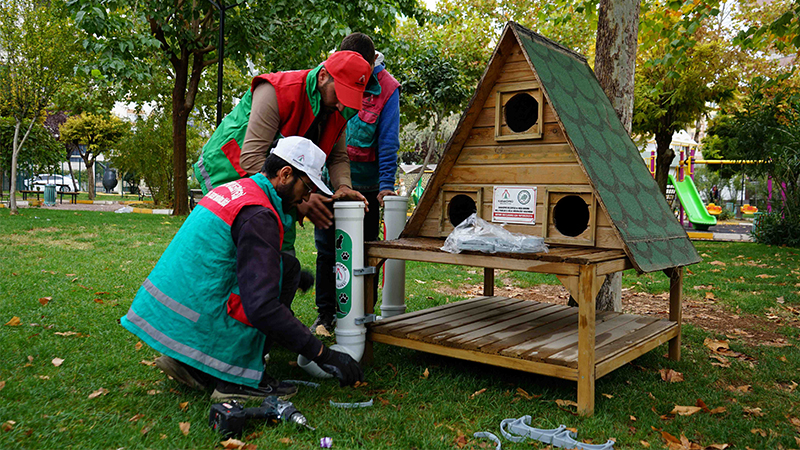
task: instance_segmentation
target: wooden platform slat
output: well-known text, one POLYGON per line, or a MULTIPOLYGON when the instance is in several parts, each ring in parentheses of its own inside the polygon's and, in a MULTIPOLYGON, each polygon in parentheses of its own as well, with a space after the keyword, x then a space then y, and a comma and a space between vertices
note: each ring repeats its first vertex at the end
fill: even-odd
MULTIPOLYGON (((577 315, 570 324, 545 335, 524 342, 514 346, 503 349, 500 353, 506 355, 516 357, 520 357, 542 346, 545 346, 560 339, 573 335, 577 343, 578 324, 577 315)), ((604 311, 596 313, 596 323, 599 324, 604 321, 620 315, 620 313, 615 313, 604 311)))
POLYGON ((392 317, 373 323, 372 326, 377 327, 384 327, 395 326, 401 323, 412 323, 413 319, 425 315, 430 315, 434 317, 443 311, 455 308, 457 309, 472 308, 476 307, 481 304, 491 301, 492 297, 483 296, 441 305, 426 309, 410 312, 392 317))
POLYGON ((513 326, 530 321, 534 317, 536 316, 535 312, 548 308, 552 308, 554 305, 543 303, 539 303, 534 306, 526 308, 524 312, 504 314, 495 318, 491 321, 486 320, 463 326, 447 330, 430 337, 432 341, 448 341, 450 345, 457 345, 460 343, 486 336, 513 326))
POLYGON ((663 333, 673 327, 677 327, 677 323, 666 320, 656 320, 649 324, 610 342, 606 342, 603 346, 598 348, 596 352, 596 360, 598 364, 610 359, 612 359, 620 353, 632 347, 635 347, 651 338, 655 335, 663 333))
POLYGON ((507 305, 503 307, 473 315, 468 317, 456 319, 446 322, 439 326, 417 331, 409 333, 407 337, 414 338, 418 337, 429 342, 435 342, 434 336, 438 335, 440 332, 447 331, 451 332, 457 329, 472 329, 484 327, 501 322, 509 318, 518 316, 531 308, 539 309, 545 305, 537 302, 523 300, 520 302, 507 305))
POLYGON ((512 270, 540 271, 541 267, 536 265, 532 266, 522 261, 538 261, 552 263, 561 263, 585 265, 596 262, 591 258, 595 255, 602 256, 602 261, 625 260, 627 258, 623 250, 611 250, 599 248, 581 248, 567 247, 571 250, 576 250, 578 256, 570 256, 570 252, 558 250, 563 247, 553 246, 548 253, 500 253, 488 254, 477 252, 467 251, 457 254, 451 254, 440 250, 445 240, 436 238, 403 238, 389 241, 374 241, 366 243, 367 255, 372 256, 423 261, 468 265, 470 258, 475 259, 472 265, 480 265, 486 263, 483 267, 493 267, 504 268, 508 267, 512 270), (495 261, 498 266, 488 262, 495 261))
POLYGON ((464 311, 435 319, 421 322, 398 329, 393 330, 392 334, 397 335, 404 334, 408 337, 414 339, 420 339, 428 335, 437 333, 445 329, 474 322, 481 319, 524 308, 526 301, 521 299, 504 299, 498 301, 494 304, 473 310, 464 311))
MULTIPOLYGON (((525 355, 526 358, 542 360, 556 364, 575 365, 577 368, 578 344, 577 332, 573 335, 563 338, 558 341, 545 345, 540 348, 525 355), (574 358, 570 359, 568 357, 574 354, 574 358)), ((597 322, 596 330, 595 345, 597 346, 601 335, 608 335, 619 329, 631 328, 636 329, 653 322, 655 319, 622 314, 618 316, 602 322, 597 322)), ((618 333, 623 334, 624 330, 618 333)))
POLYGON ((676 322, 671 322, 669 325, 662 322, 657 322, 636 333, 634 333, 644 337, 620 346, 612 356, 606 356, 602 362, 596 362, 596 378, 599 378, 621 366, 631 361, 665 343, 680 336, 680 328, 676 322))
MULTIPOLYGON (((639 316, 631 315, 624 316, 634 319, 613 329, 606 327, 597 327, 595 340, 596 352, 603 347, 621 338, 660 320, 650 317, 639 316)), ((550 355, 554 359, 577 363, 578 353, 578 348, 575 346, 563 350, 556 354, 550 355)))
POLYGON ((411 317, 406 317, 403 315, 394 317, 395 321, 388 323, 381 321, 377 322, 373 327, 395 335, 403 335, 408 331, 421 324, 440 323, 442 318, 446 321, 455 316, 469 315, 482 310, 491 306, 501 306, 506 304, 508 299, 501 297, 486 297, 481 300, 476 302, 456 302, 451 304, 451 307, 434 311, 429 314, 422 314, 411 317))
POLYGON ((577 308, 571 308, 567 309, 561 309, 546 315, 547 321, 533 321, 528 324, 523 324, 504 330, 491 338, 484 338, 473 343, 484 352, 496 353, 501 350, 524 342, 537 337, 562 328, 566 326, 572 326, 577 323, 577 316, 578 312, 577 308), (505 335, 504 338, 493 339, 493 338, 505 335))

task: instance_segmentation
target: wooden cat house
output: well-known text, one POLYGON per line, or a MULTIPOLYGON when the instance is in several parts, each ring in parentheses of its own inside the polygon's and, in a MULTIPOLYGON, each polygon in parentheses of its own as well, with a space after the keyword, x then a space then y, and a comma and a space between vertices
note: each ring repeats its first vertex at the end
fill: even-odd
MULTIPOLYGON (((680 359, 682 267, 701 261, 698 254, 672 213, 584 57, 511 21, 505 28, 483 76, 410 220, 398 240, 370 242, 366 245, 367 264, 375 267, 388 258, 484 267, 484 296, 396 316, 369 325, 368 340, 428 352, 577 381, 579 413, 593 414, 595 380, 669 340, 669 357, 680 359), (669 320, 595 310, 595 298, 606 274, 633 268, 640 273, 663 271, 670 279, 669 320), (453 254, 439 250, 454 226, 473 212, 486 221, 506 223, 507 230, 544 238, 550 249, 547 253, 524 254, 465 252, 453 254), (555 274, 579 304, 578 308, 493 296, 494 268, 555 274)), ((375 275, 366 277, 366 308, 371 313, 375 300, 371 293, 375 275)))

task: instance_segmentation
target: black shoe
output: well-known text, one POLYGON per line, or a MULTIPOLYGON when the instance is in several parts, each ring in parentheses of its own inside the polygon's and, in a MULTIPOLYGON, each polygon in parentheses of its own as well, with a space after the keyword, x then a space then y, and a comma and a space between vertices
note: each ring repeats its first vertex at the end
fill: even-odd
POLYGON ((276 395, 282 400, 287 400, 292 397, 297 393, 298 389, 296 385, 289 383, 280 381, 272 377, 265 372, 264 373, 261 381, 259 384, 259 388, 267 388, 272 390, 271 395, 276 395))
POLYGON ((206 390, 210 385, 211 377, 204 373, 175 359, 168 356, 161 356, 155 359, 155 365, 172 378, 195 389, 206 390))
POLYGON ((321 334, 317 332, 319 326, 323 326, 326 332, 330 335, 333 333, 336 322, 335 316, 324 314, 319 314, 315 321, 311 326, 310 329, 313 334, 321 334))
POLYGON ((251 400, 262 400, 269 396, 277 396, 283 400, 290 398, 297 392, 297 387, 288 383, 282 383, 272 379, 275 383, 274 385, 261 381, 266 385, 255 388, 247 386, 234 384, 221 380, 217 381, 217 386, 210 398, 216 401, 228 401, 235 400, 244 402, 251 400))

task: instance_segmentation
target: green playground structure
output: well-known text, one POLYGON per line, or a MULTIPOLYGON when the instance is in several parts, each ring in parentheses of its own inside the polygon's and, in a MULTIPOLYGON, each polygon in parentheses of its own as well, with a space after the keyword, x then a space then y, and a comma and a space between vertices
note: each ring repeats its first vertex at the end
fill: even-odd
POLYGON ((691 177, 687 176, 680 183, 671 173, 669 176, 669 183, 675 187, 676 195, 688 217, 689 222, 692 223, 696 230, 703 231, 707 230, 711 226, 715 226, 717 222, 716 218, 709 214, 691 177))

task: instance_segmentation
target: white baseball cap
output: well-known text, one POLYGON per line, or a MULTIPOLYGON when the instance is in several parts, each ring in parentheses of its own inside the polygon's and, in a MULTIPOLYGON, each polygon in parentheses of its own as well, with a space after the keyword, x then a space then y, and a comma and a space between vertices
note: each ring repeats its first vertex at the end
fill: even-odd
POLYGON ((328 195, 334 195, 321 179, 321 173, 326 161, 327 156, 321 149, 310 140, 299 136, 291 136, 280 139, 277 144, 270 153, 278 156, 300 171, 304 172, 317 187, 322 192, 328 195))

